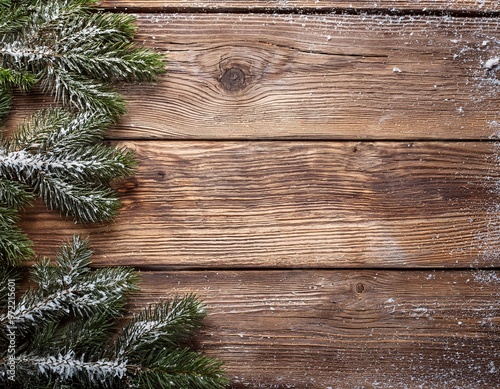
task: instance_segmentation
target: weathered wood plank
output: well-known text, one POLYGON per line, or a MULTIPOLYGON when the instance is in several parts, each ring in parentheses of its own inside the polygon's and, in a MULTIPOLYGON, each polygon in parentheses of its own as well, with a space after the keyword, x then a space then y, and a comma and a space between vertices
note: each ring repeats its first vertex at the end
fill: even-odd
POLYGON ((274 11, 309 9, 316 10, 346 9, 351 10, 374 10, 433 11, 454 11, 485 12, 500 11, 500 6, 497 0, 353 0, 349 1, 341 0, 249 0, 244 1, 236 0, 211 0, 199 1, 171 0, 167 1, 161 0, 105 0, 100 3, 101 6, 114 9, 118 8, 126 10, 130 9, 163 10, 217 10, 221 11, 228 10, 251 11, 256 9, 260 10, 264 9, 274 11))
MULTIPOLYGON (((408 17, 364 15, 339 16, 321 15, 148 14, 139 16, 139 42, 169 54, 168 73, 159 84, 148 86, 129 86, 122 88, 132 111, 110 135, 115 138, 136 139, 243 139, 486 139, 499 133, 500 71, 494 71, 494 60, 500 56, 500 19, 435 17, 408 17)), ((42 99, 17 97, 16 104, 19 108, 11 122, 19 121, 26 113, 43 104, 42 99)))
POLYGON ((195 293, 208 305, 206 328, 199 338, 204 353, 224 359, 233 388, 415 388, 422 387, 449 388, 494 388, 500 386, 500 331, 500 271, 439 271, 435 272, 357 271, 253 271, 233 272, 216 272, 162 272, 144 273, 142 291, 133 301, 133 307, 139 309, 150 303, 176 294, 195 293))
POLYGON ((190 142, 143 141, 128 143, 129 147, 136 150, 140 163, 138 176, 122 186, 124 209, 115 224, 84 227, 61 221, 58 215, 46 211, 40 206, 25 215, 24 228, 36 242, 39 253, 48 255, 74 231, 90 234, 98 252, 97 262, 104 264, 125 264, 143 267, 174 267, 185 268, 208 267, 389 267, 487 267, 500 265, 500 178, 499 149, 491 142, 420 142, 414 143, 380 142, 190 142))

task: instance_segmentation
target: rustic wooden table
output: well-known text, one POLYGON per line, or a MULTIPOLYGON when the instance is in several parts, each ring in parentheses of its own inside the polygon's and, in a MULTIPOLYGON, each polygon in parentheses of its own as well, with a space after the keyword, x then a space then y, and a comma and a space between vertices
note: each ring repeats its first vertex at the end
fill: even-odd
MULTIPOLYGON (((96 252, 94 265, 133 265, 143 272, 143 290, 132 302, 134 308, 176 294, 194 292, 208 304, 207 326, 199 338, 203 352, 224 359, 233 388, 500 388, 500 152, 500 46, 500 3, 496 0, 406 0, 158 1, 108 0, 101 6, 138 15, 138 42, 168 55, 168 74, 158 84, 135 86, 122 90, 129 102, 129 114, 109 133, 110 140, 136 150, 140 165, 138 175, 121 186, 124 208, 114 224, 83 227, 63 220, 39 206, 25 215, 24 227, 35 240, 39 254, 51 255, 60 242, 77 232, 89 235, 96 252)), ((18 96, 14 123, 34 108, 33 100, 18 96)), ((34 103, 44 104, 40 95, 34 103)))

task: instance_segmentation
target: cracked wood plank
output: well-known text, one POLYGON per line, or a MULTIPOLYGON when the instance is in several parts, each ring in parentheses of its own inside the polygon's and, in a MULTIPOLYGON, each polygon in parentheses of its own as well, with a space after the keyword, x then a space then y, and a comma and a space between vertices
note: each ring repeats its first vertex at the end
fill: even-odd
POLYGON ((500 202, 498 194, 500 175, 498 146, 489 142, 376 142, 201 142, 138 141, 126 144, 139 155, 138 176, 120 185, 124 206, 116 222, 108 225, 83 227, 59 220, 59 216, 39 206, 25 212, 23 227, 34 240, 38 254, 50 255, 61 242, 76 231, 90 236, 98 255, 95 260, 104 265, 131 265, 143 268, 255 268, 355 268, 482 267, 499 266, 500 238, 500 202))
MULTIPOLYGON (((113 138, 138 139, 477 139, 487 139, 499 133, 500 70, 490 65, 500 56, 500 19, 363 15, 330 15, 140 14, 138 42, 166 53, 168 74, 157 85, 124 86, 122 90, 131 111, 109 135, 113 138)), ((36 106, 47 104, 45 97, 17 96, 15 103, 18 108, 10 123, 16 123, 36 106)))
POLYGON ((500 341, 500 271, 309 271, 292 271, 143 272, 142 292, 132 299, 133 309, 141 309, 147 304, 179 294, 194 293, 207 304, 206 328, 199 336, 202 351, 225 361, 232 388, 321 388, 388 387, 493 388, 499 385, 500 352, 498 345, 500 341))
POLYGON ((340 10, 349 10, 412 11, 422 11, 489 12, 500 11, 500 6, 497 0, 374 0, 270 0, 253 0, 249 1, 231 0, 188 1, 184 0, 146 0, 142 1, 132 0, 106 0, 101 2, 100 6, 113 9, 130 10, 136 11, 142 9, 150 11, 157 10, 185 11, 194 10, 217 10, 223 12, 246 12, 255 10, 284 11, 303 10, 328 11, 333 9, 340 10))

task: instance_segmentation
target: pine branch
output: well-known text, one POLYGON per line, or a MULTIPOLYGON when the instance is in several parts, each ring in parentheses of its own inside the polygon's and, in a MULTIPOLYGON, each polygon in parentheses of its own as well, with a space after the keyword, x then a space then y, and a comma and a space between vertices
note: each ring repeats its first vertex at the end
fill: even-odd
POLYGON ((36 375, 49 382, 56 382, 62 385, 76 382, 86 388, 109 388, 116 387, 121 379, 126 375, 127 369, 126 363, 122 361, 112 361, 104 359, 91 360, 87 360, 84 355, 78 355, 72 351, 44 356, 26 354, 20 355, 17 359, 17 364, 19 367, 19 374, 28 375, 36 375))
MULTIPOLYGON (((32 280, 39 287, 30 289, 21 296, 14 310, 0 315, 0 385, 7 384, 10 389, 33 388, 106 388, 121 389, 130 388, 223 389, 228 381, 224 378, 221 362, 184 348, 182 344, 190 338, 194 330, 200 327, 204 312, 203 305, 190 295, 154 306, 135 316, 131 322, 115 336, 116 319, 122 315, 126 296, 136 288, 137 276, 131 269, 117 268, 89 269, 91 254, 87 242, 75 236, 72 242, 62 247, 53 265, 47 260, 40 261, 33 267, 32 280), (16 337, 14 382, 10 380, 8 346, 10 332, 13 327, 16 337)), ((10 276, 0 267, 0 282, 10 276)), ((5 295, 5 290, 0 288, 0 296, 5 295)))
POLYGON ((9 112, 11 108, 12 102, 12 97, 10 93, 5 89, 0 86, 0 125, 6 117, 9 112))
POLYGON ((124 100, 110 87, 117 82, 151 81, 156 79, 157 75, 164 72, 164 62, 162 56, 150 50, 138 47, 132 42, 136 29, 133 16, 115 13, 93 12, 88 6, 96 2, 90 1, 33 1, 28 4, 4 1, 0 25, 0 68, 5 69, 13 74, 24 75, 17 83, 14 79, 10 86, 31 87, 34 80, 38 81, 44 92, 54 96, 55 100, 72 109, 104 112, 116 118, 125 112, 124 100))
MULTIPOLYGON (((52 265, 49 260, 42 260, 33 266, 33 280, 39 284, 39 289, 29 289, 20 299, 14 311, 10 312, 10 320, 16 324, 19 331, 25 334, 29 333, 32 328, 60 320, 61 318, 69 315, 84 318, 96 315, 118 315, 122 310, 126 301, 124 295, 136 289, 137 277, 131 268, 105 268, 90 272, 88 266, 91 253, 87 242, 74 237, 72 244, 63 246, 56 260, 56 265, 52 265), (68 261, 74 262, 73 266, 68 266, 68 261)), ((7 315, 0 315, 0 325, 7 323, 7 315)))
POLYGON ((118 93, 112 91, 110 87, 106 86, 104 83, 91 80, 75 72, 70 72, 63 68, 49 69, 39 72, 39 77, 42 79, 41 84, 42 90, 47 93, 54 95, 56 101, 62 103, 63 105, 90 112, 104 113, 112 117, 123 115, 126 111, 124 101, 118 93))
POLYGON ((48 109, 39 111, 28 119, 15 132, 12 138, 4 141, 5 147, 8 151, 24 150, 38 150, 42 152, 57 151, 63 149, 76 149, 94 145, 102 140, 106 130, 112 123, 108 116, 91 112, 84 112, 73 115, 67 111, 62 109, 48 109))
POLYGON ((9 179, 0 178, 0 204, 8 208, 17 209, 22 209, 29 205, 33 199, 33 195, 32 194, 27 186, 15 181, 7 180, 9 179))
POLYGON ((27 259, 33 256, 32 243, 17 225, 19 218, 16 210, 11 208, 6 208, 0 205, 0 259, 4 265, 12 266, 17 265, 23 260, 27 259))
POLYGON ((133 371, 132 378, 128 384, 128 388, 155 388, 176 389, 180 388, 201 389, 224 389, 228 382, 223 375, 222 363, 218 360, 206 357, 198 353, 185 349, 160 349, 154 348, 145 354, 140 366, 129 365, 129 370, 133 371))
POLYGON ((80 222, 89 223, 111 220, 116 214, 120 205, 116 192, 110 188, 115 180, 130 176, 134 172, 135 162, 132 153, 120 148, 107 146, 97 142, 102 139, 105 129, 110 123, 110 118, 102 115, 93 115, 89 112, 72 115, 60 109, 52 109, 37 113, 18 130, 12 139, 5 139, 0 147, 0 176, 11 181, 16 181, 29 188, 34 194, 43 199, 49 209, 57 209, 65 216, 71 216, 80 222))
POLYGON ((167 348, 178 347, 196 330, 201 326, 201 322, 205 315, 205 310, 203 305, 198 301, 194 295, 190 295, 182 298, 177 297, 172 300, 149 307, 139 314, 135 316, 119 335, 117 342, 118 347, 116 351, 117 356, 135 359, 140 358, 151 349, 153 343, 157 348, 169 347, 167 348))

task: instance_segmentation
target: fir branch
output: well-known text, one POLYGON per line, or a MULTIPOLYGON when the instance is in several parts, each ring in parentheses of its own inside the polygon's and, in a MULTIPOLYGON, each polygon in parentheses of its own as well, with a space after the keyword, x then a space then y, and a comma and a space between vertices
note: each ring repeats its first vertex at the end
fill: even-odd
POLYGON ((12 96, 10 92, 4 88, 3 89, 0 85, 0 125, 6 117, 9 112, 11 108, 12 102, 12 96))
POLYGON ((86 385, 87 388, 96 387, 109 387, 125 376, 127 369, 126 365, 124 361, 113 361, 105 359, 91 360, 87 360, 83 354, 79 356, 73 351, 69 351, 64 354, 60 353, 56 355, 39 356, 35 355, 22 355, 17 358, 16 364, 19 368, 21 374, 31 375, 36 374, 51 381, 56 379, 61 383, 69 383, 73 381, 79 382, 86 385))
POLYGON ((126 112, 124 99, 118 94, 110 89, 112 88, 101 82, 97 82, 89 79, 76 72, 70 72, 63 68, 46 68, 38 75, 41 79, 41 86, 43 91, 53 95, 56 101, 61 103, 66 106, 82 110, 99 113, 104 113, 112 117, 116 117, 122 115, 126 112))
POLYGON ((65 216, 71 216, 80 222, 89 223, 111 220, 116 214, 120 206, 118 196, 111 186, 114 181, 132 175, 135 169, 135 161, 132 153, 126 150, 97 143, 103 136, 105 129, 110 123, 110 118, 102 115, 93 115, 88 112, 72 115, 60 109, 52 109, 37 113, 16 132, 13 138, 4 140, 0 148, 0 176, 7 180, 19 182, 43 200, 49 209, 57 209, 65 216))
POLYGON ((18 265, 21 261, 29 258, 33 256, 32 243, 17 225, 19 218, 16 210, 11 208, 7 208, 0 206, 0 259, 4 265, 10 265, 8 266, 18 265))
POLYGON ((32 202, 33 198, 32 194, 27 186, 21 183, 14 181, 6 179, 0 177, 0 204, 8 208, 19 209, 25 208, 27 206, 32 202))
POLYGON ((59 24, 56 29, 57 33, 55 37, 56 47, 66 47, 66 52, 70 49, 79 49, 83 44, 86 48, 90 42, 111 43, 129 42, 133 39, 137 29, 135 23, 135 16, 128 14, 117 14, 98 12, 99 13, 76 14, 64 24, 59 24))
MULTIPOLYGON (((88 6, 95 2, 89 1, 68 1, 34 1, 27 5, 14 2, 1 13, 9 20, 15 16, 19 21, 15 23, 2 23, 3 17, 0 17, 0 32, 5 32, 0 39, 0 67, 12 73, 30 77, 29 81, 37 80, 45 93, 52 95, 57 102, 77 110, 90 110, 107 113, 115 118, 125 112, 124 100, 111 87, 112 83, 121 82, 151 81, 156 79, 157 75, 164 72, 164 61, 162 56, 148 49, 138 47, 132 42, 136 29, 134 17, 118 13, 92 12, 88 6)), ((33 85, 23 78, 17 82, 11 82, 14 86, 29 87, 33 85)))
POLYGON ((35 189, 39 192, 41 197, 48 208, 52 210, 59 210, 63 216, 72 216, 75 220, 85 223, 95 223, 112 220, 120 208, 120 201, 116 194, 112 189, 99 185, 73 183, 57 177, 51 176, 44 176, 39 181, 34 183, 35 189))
POLYGON ((69 287, 74 283, 82 280, 89 271, 90 260, 92 253, 87 240, 83 240, 78 236, 74 236, 70 244, 64 244, 56 255, 56 265, 52 265, 49 260, 42 260, 34 264, 31 271, 31 280, 39 286, 41 294, 48 293, 53 290, 62 287, 69 287))
POLYGON ((220 361, 186 349, 155 349, 150 350, 145 354, 140 366, 133 365, 129 365, 132 379, 128 383, 128 388, 155 388, 176 389, 180 388, 201 389, 224 389, 229 382, 224 378, 224 372, 220 361))
POLYGON ((131 358, 141 358, 144 354, 148 352, 153 344, 157 347, 166 347, 170 348, 179 346, 197 329, 201 326, 201 322, 205 315, 205 310, 203 305, 198 301, 194 295, 189 295, 181 298, 177 297, 172 300, 149 307, 139 314, 135 316, 119 335, 117 341, 118 347, 116 351, 116 356, 131 358))
MULTIPOLYGON (((53 265, 47 260, 40 261, 33 267, 32 280, 39 287, 30 289, 20 297, 14 310, 0 315, 0 383, 12 389, 31 388, 111 388, 115 389, 136 388, 164 388, 223 389, 228 381, 224 378, 221 362, 184 348, 181 344, 188 340, 194 330, 200 327, 204 312, 203 305, 192 296, 178 297, 169 302, 150 307, 138 315, 116 336, 113 329, 123 310, 126 296, 136 288, 137 274, 130 269, 117 268, 89 269, 91 254, 87 242, 75 236, 72 242, 62 247, 53 265), (14 327, 16 337, 14 382, 10 381, 9 371, 8 336, 14 327)), ((0 282, 10 276, 0 269, 0 282)), ((0 288, 0 296, 6 292, 0 288)))
POLYGON ((106 129, 113 123, 107 115, 90 112, 83 112, 73 115, 67 111, 62 109, 47 109, 39 111, 26 120, 15 132, 12 138, 4 141, 5 147, 8 151, 24 150, 39 151, 45 153, 51 151, 56 151, 66 149, 78 149, 93 145, 103 140, 106 129))
MULTIPOLYGON (((131 268, 105 268, 90 272, 88 266, 91 253, 87 242, 75 236, 71 244, 63 246, 60 253, 57 257, 56 265, 52 265, 49 260, 42 260, 34 265, 33 280, 39 283, 39 289, 29 289, 20 299, 14 311, 10 312, 10 318, 18 327, 20 332, 28 333, 31 328, 56 321, 68 315, 85 318, 94 315, 118 315, 123 308, 126 301, 124 295, 136 290, 137 276, 131 268), (75 266, 68 266, 68 261, 75 261, 75 266)), ((7 315, 0 315, 0 325, 7 323, 7 315)))

